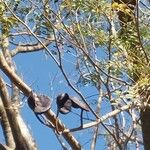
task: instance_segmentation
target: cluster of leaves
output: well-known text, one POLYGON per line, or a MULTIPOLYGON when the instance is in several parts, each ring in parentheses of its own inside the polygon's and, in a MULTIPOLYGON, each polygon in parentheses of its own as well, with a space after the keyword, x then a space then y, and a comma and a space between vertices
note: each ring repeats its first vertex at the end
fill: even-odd
POLYGON ((17 21, 16 18, 15 18, 11 15, 5 13, 6 11, 6 5, 5 7, 4 3, 0 2, 0 17, 1 15, 0 20, 2 27, 3 25, 3 30, 6 36, 8 36, 9 32, 9 31, 14 24, 16 24, 17 21))
POLYGON ((120 11, 128 15, 131 15, 131 11, 129 7, 126 5, 128 4, 122 3, 113 2, 112 5, 112 9, 117 10, 115 11, 120 11))

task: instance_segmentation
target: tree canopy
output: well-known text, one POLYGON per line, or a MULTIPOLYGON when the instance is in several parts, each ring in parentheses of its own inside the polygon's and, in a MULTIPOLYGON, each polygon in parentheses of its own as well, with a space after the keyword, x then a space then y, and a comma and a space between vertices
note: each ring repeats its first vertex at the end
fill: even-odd
MULTIPOLYGON (((46 128, 52 134, 44 135, 40 135, 40 141, 44 144, 44 140, 51 141, 46 147, 50 148, 54 138, 55 143, 60 143, 59 148, 66 149, 88 149, 95 150, 100 148, 113 150, 138 149, 144 148, 150 150, 150 106, 149 102, 150 96, 150 14, 150 2, 147 0, 115 0, 111 1, 105 0, 59 0, 38 0, 34 1, 28 0, 6 0, 8 1, 0 0, 0 40, 1 44, 0 51, 0 66, 1 70, 0 75, 0 104, 1 126, 5 140, 5 144, 1 142, 1 149, 33 150, 38 148, 34 132, 41 132, 46 128), (57 115, 56 97, 61 93, 68 93, 70 99, 69 103, 61 103, 66 109, 61 110, 62 113, 70 113, 66 115, 57 115), (26 112, 28 108, 25 105, 27 100, 31 111, 27 113, 36 115, 31 117, 26 117, 21 111, 26 112), (30 130, 25 120, 33 119, 30 130), (40 131, 34 129, 35 124, 39 126, 42 124, 40 131), (81 108, 81 117, 80 110, 75 108, 81 108), (33 130, 33 135, 29 132, 33 130), (38 120, 34 120, 37 116, 38 120)), ((62 101, 64 97, 59 97, 62 101)))

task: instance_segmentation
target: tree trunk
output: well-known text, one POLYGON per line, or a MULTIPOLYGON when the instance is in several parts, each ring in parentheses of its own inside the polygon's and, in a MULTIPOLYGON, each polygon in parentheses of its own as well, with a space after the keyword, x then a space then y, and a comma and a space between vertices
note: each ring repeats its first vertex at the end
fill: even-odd
POLYGON ((141 111, 141 123, 142 127, 143 141, 145 150, 150 150, 150 109, 149 108, 145 108, 147 109, 141 111))

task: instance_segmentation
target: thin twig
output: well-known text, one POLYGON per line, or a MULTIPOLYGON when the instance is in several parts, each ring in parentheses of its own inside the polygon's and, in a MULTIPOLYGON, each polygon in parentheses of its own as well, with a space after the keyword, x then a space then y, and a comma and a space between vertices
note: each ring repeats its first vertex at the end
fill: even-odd
POLYGON ((74 87, 71 82, 69 80, 66 74, 64 69, 63 68, 61 57, 61 53, 57 42, 55 31, 54 30, 54 35, 56 43, 57 51, 58 49, 59 63, 59 67, 64 77, 67 82, 68 85, 79 95, 89 108, 92 113, 93 113, 96 118, 99 118, 97 114, 95 112, 90 106, 85 99, 81 92, 76 88, 75 89, 75 85, 74 87))

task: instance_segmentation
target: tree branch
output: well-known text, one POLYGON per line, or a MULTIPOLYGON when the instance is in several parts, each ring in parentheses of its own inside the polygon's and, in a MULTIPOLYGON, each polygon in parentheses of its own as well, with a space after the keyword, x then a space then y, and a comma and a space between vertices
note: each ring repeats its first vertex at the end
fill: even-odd
POLYGON ((4 79, 0 78, 0 90, 1 88, 0 93, 2 98, 3 104, 5 108, 8 111, 6 111, 9 123, 12 131, 12 135, 13 135, 16 146, 16 149, 30 149, 37 150, 37 148, 35 144, 35 142, 32 138, 32 137, 27 128, 24 122, 21 117, 17 112, 15 107, 16 107, 15 105, 11 104, 10 98, 7 90, 6 85, 3 80, 4 79))
POLYGON ((3 130, 4 138, 5 136, 6 145, 11 148, 14 149, 15 148, 15 144, 14 139, 12 133, 12 132, 8 119, 7 114, 4 108, 1 97, 0 98, 0 111, 1 121, 1 125, 3 130))
MULTIPOLYGON (((19 46, 15 49, 11 51, 11 55, 12 57, 19 53, 23 53, 32 52, 38 51, 44 48, 43 44, 42 46, 41 43, 38 42, 37 44, 28 46, 24 45, 25 46, 19 46)), ((42 43, 47 47, 52 41, 52 38, 51 40, 47 40, 42 43)))
MULTIPOLYGON (((130 109, 132 107, 133 107, 134 104, 132 103, 128 103, 130 104, 125 105, 118 109, 115 109, 115 110, 111 112, 106 114, 107 115, 102 116, 101 118, 96 121, 91 122, 83 125, 83 127, 81 127, 70 129, 70 132, 73 132, 85 129, 90 128, 99 124, 112 117, 116 115, 122 111, 124 111, 130 109)), ((63 131, 66 132, 67 131, 68 133, 68 130, 63 131)))

